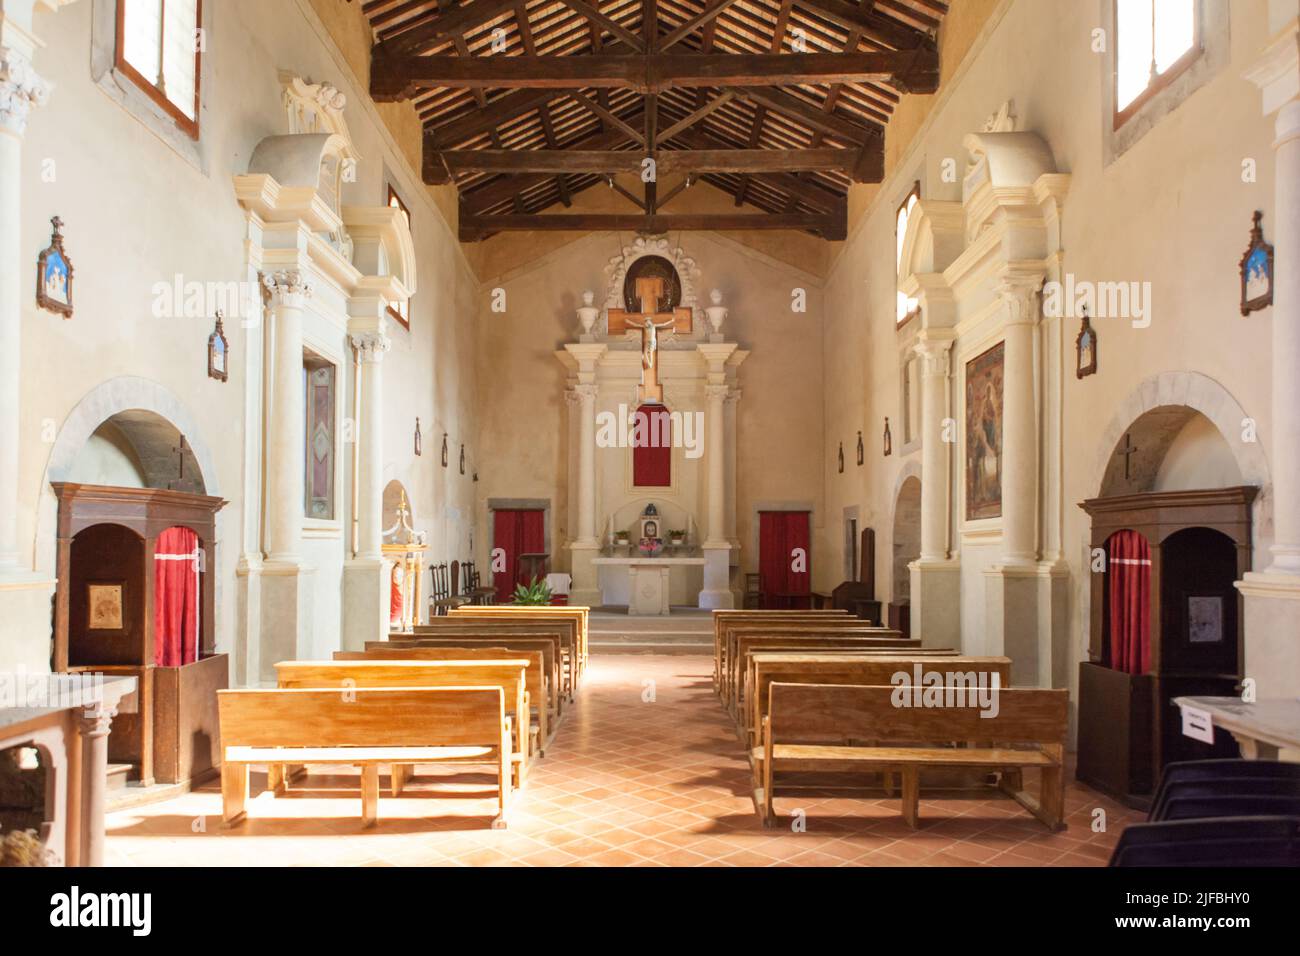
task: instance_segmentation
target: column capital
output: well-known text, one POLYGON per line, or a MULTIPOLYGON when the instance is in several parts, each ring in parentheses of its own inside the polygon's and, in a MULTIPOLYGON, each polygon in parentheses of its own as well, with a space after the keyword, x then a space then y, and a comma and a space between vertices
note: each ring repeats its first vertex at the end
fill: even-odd
POLYGON ((743 389, 737 388, 731 388, 726 397, 725 401, 729 404, 736 405, 742 396, 743 389))
POLYGON ((1007 325, 1023 324, 1032 325, 1037 322, 1039 314, 1037 299, 1043 284, 1044 276, 1040 271, 1030 273, 1008 273, 998 278, 998 295, 1008 307, 1007 325))
POLYGON ((723 384, 707 384, 705 387, 705 395, 710 400, 721 401, 727 399, 731 391, 730 386, 723 384))
POLYGON ((260 278, 263 288, 264 302, 272 308, 287 306, 293 308, 301 308, 305 299, 311 296, 312 292, 311 286, 299 270, 278 270, 261 274, 260 278))
POLYGON ((584 400, 594 400, 598 393, 598 385, 587 383, 583 383, 572 386, 571 390, 577 398, 584 400))
POLYGON ((381 362, 385 353, 391 348, 391 339, 382 331, 353 332, 350 336, 350 342, 362 363, 376 363, 381 362))
POLYGON ((922 358, 922 375, 949 375, 951 368, 951 352, 954 340, 952 336, 939 336, 923 331, 913 346, 914 351, 922 358))
POLYGON ((78 719, 78 725, 80 733, 84 737, 94 738, 107 736, 111 730, 111 722, 117 712, 115 707, 109 708, 99 707, 94 710, 84 712, 78 719))
POLYGON ((29 113, 33 107, 41 107, 47 102, 50 88, 48 83, 37 74, 29 59, 11 47, 0 47, 0 129, 18 137, 24 134, 29 113))

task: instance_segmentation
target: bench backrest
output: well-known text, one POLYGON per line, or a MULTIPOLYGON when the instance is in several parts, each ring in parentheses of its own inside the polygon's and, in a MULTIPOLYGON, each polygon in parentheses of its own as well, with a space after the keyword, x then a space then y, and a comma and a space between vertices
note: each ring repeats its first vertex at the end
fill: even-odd
POLYGON ((346 695, 337 689, 243 689, 218 691, 221 743, 225 747, 445 746, 499 744, 505 722, 505 697, 501 687, 350 688, 346 695))
MULTIPOLYGON (((1061 689, 1003 688, 996 695, 996 713, 983 709, 973 693, 965 693, 965 706, 900 706, 896 703, 907 687, 772 682, 769 687, 768 716, 771 739, 776 743, 831 743, 853 740, 879 740, 902 744, 937 744, 952 741, 988 741, 1063 745, 1066 732, 1068 691, 1061 689)), ((955 687, 948 687, 951 702, 959 702, 955 687)))
POLYGON ((449 647, 445 648, 389 648, 378 650, 354 652, 342 651, 335 652, 333 656, 335 662, 384 661, 412 661, 432 663, 460 661, 490 663, 520 662, 525 665, 524 672, 525 687, 535 706, 546 706, 544 659, 541 651, 509 650, 505 648, 487 648, 449 647))
POLYGON ((396 652, 395 656, 403 656, 416 649, 425 648, 441 650, 466 647, 481 648, 485 651, 498 651, 503 649, 512 654, 519 652, 534 652, 542 655, 542 668, 554 685, 558 680, 558 666, 561 640, 556 636, 476 635, 429 636, 423 635, 413 638, 402 638, 385 641, 368 641, 365 645, 365 651, 396 652))
POLYGON ((451 660, 429 661, 402 660, 322 661, 288 661, 275 664, 279 687, 340 687, 429 686, 499 686, 505 688, 507 705, 514 711, 516 698, 526 689, 526 660, 517 658, 500 660, 451 660))
POLYGON ((587 646, 589 621, 589 607, 580 605, 548 606, 468 605, 452 611, 449 616, 482 619, 520 620, 527 622, 537 618, 547 618, 573 621, 576 628, 576 635, 584 653, 587 646))

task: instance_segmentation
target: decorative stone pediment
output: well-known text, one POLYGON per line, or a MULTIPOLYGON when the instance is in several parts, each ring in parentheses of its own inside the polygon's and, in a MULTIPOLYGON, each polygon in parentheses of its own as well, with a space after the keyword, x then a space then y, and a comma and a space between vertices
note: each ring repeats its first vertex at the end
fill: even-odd
MULTIPOLYGON (((611 258, 604 269, 607 279, 606 297, 602 310, 602 321, 607 325, 609 309, 623 308, 623 286, 629 270, 636 261, 646 256, 660 256, 672 262, 677 271, 681 286, 680 307, 692 309, 693 337, 699 336, 703 332, 702 313, 697 298, 696 285, 700 275, 700 269, 695 259, 685 255, 680 245, 673 246, 667 236, 650 237, 638 236, 629 244, 623 247, 620 254, 611 258)), ((627 338, 636 338, 638 333, 630 332, 627 338)))
POLYGON ((963 183, 963 203, 966 208, 966 230, 968 241, 973 239, 988 226, 1000 207, 1036 204, 1035 187, 1041 177, 1056 173, 1056 165, 1049 146, 1036 132, 973 132, 964 138, 963 145, 970 155, 963 183))
POLYGON ((291 134, 312 133, 328 133, 341 136, 351 147, 352 141, 343 113, 347 100, 346 95, 332 85, 325 83, 316 84, 288 71, 281 71, 279 76, 283 91, 282 101, 288 115, 287 131, 291 134))

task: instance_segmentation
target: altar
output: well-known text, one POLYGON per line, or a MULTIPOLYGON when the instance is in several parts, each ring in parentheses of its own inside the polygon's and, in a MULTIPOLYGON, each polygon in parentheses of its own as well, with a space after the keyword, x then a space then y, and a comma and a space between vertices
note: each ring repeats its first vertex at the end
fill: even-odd
MULTIPOLYGON (((593 559, 592 563, 597 566, 603 606, 627 605, 629 615, 655 616, 669 615, 673 592, 689 593, 691 589, 687 580, 684 587, 674 588, 673 568, 703 567, 707 560, 702 556, 665 557, 617 556, 606 556, 593 559)), ((687 603, 679 596, 678 603, 687 603)))

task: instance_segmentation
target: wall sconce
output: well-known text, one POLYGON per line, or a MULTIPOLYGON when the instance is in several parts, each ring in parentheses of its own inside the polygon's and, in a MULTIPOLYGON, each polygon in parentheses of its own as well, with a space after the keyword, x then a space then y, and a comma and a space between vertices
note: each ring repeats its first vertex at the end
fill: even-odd
POLYGON ((843 474, 845 465, 842 442, 840 442, 839 445, 837 457, 838 463, 838 473, 843 474))
POLYGON ((444 432, 441 451, 441 463, 444 468, 448 466, 448 435, 444 432))
POLYGON ((865 455, 862 433, 859 429, 857 436, 857 444, 856 448, 857 456, 857 465, 861 467, 864 463, 865 455))

